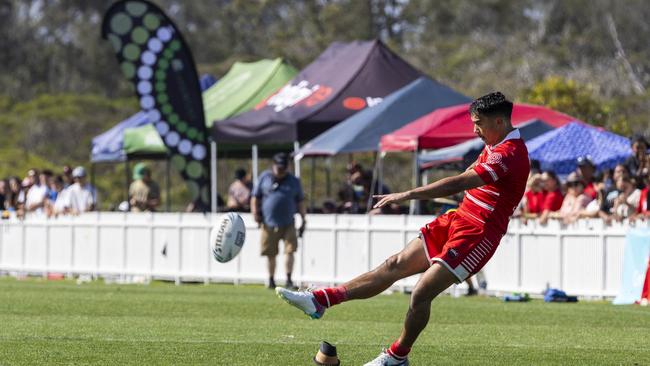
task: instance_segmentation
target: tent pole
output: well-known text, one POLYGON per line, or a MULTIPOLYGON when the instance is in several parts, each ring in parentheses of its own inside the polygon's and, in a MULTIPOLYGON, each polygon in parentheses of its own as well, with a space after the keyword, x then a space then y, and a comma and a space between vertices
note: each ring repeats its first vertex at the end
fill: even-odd
POLYGON ((217 212, 217 196, 218 192, 217 187, 217 143, 213 140, 210 141, 211 151, 211 210, 212 214, 217 212))
POLYGON ((170 158, 168 157, 166 161, 166 210, 167 212, 171 212, 171 205, 170 184, 170 158))
POLYGON ((331 158, 327 157, 325 161, 326 165, 325 173, 326 175, 326 196, 328 199, 331 198, 331 158))
POLYGON ((315 157, 311 156, 311 164, 310 185, 310 211, 314 213, 315 201, 314 197, 315 191, 315 157))
POLYGON ((125 181, 126 185, 125 188, 126 196, 126 200, 128 204, 129 209, 130 211, 130 199, 129 194, 130 178, 130 174, 129 176, 130 171, 129 162, 128 158, 126 158, 125 163, 125 176, 126 180, 125 181))
POLYGON ((381 151, 379 149, 375 157, 375 161, 371 183, 366 209, 366 213, 369 213, 372 208, 373 198, 373 194, 377 191, 379 195, 384 193, 381 186, 377 182, 379 166, 379 163, 381 151))
MULTIPOLYGON (((412 179, 413 188, 419 187, 418 170, 417 158, 418 156, 418 149, 417 146, 413 153, 412 179)), ((409 214, 413 215, 415 214, 419 214, 419 201, 415 200, 411 200, 410 203, 409 214)))
POLYGON ((300 159, 298 159, 298 152, 300 148, 300 144, 298 141, 294 141, 294 175, 298 178, 300 178, 300 159))
POLYGON ((253 144, 252 147, 252 177, 254 186, 257 186, 258 182, 258 148, 257 144, 253 144))
POLYGON ((91 186, 95 188, 96 190, 95 168, 95 163, 91 162, 91 166, 90 170, 91 176, 91 186))

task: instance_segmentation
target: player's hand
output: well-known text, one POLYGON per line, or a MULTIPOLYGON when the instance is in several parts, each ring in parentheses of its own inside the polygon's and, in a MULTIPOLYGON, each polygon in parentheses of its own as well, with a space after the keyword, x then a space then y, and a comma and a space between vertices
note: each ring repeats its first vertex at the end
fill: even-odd
POLYGON ((384 195, 373 195, 373 198, 380 199, 372 208, 380 208, 387 205, 394 203, 398 203, 403 201, 407 199, 407 192, 398 192, 400 193, 395 193, 384 195))
POLYGON ((298 237, 301 238, 303 237, 304 232, 306 228, 306 221, 303 219, 301 224, 298 230, 298 237))

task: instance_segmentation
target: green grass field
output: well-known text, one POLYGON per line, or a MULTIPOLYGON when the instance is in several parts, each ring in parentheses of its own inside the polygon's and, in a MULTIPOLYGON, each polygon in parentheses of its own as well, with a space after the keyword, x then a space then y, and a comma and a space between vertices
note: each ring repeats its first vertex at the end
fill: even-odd
MULTIPOLYGON (((79 364, 118 365, 309 365, 322 339, 336 344, 343 365, 360 365, 373 358, 398 335, 409 298, 404 294, 382 295, 370 300, 350 302, 329 310, 323 319, 314 322, 278 299, 273 292, 259 286, 153 284, 149 285, 109 285, 99 282, 78 285, 70 281, 18 280, 0 277, 0 365, 79 364)), ((605 302, 586 302, 575 304, 546 304, 539 300, 528 303, 506 303, 494 298, 454 298, 443 296, 433 302, 432 320, 409 357, 414 365, 650 365, 650 308, 631 306, 617 307, 605 302)))

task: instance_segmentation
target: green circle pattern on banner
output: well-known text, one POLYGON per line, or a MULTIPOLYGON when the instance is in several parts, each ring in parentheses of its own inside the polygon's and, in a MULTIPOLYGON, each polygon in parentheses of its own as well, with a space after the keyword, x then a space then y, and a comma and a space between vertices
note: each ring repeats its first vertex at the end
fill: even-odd
POLYGON ((115 33, 119 35, 124 35, 128 33, 131 29, 132 25, 132 21, 130 17, 123 13, 118 13, 111 19, 110 26, 111 30, 115 33))
POLYGON ((192 127, 187 131, 187 135, 190 139, 194 140, 197 136, 197 130, 193 127, 192 127))
POLYGON ((160 22, 157 16, 153 14, 149 13, 149 14, 145 15, 143 19, 143 23, 145 27, 152 31, 157 30, 160 24, 160 22))
POLYGON ((130 43, 125 46, 123 50, 123 54, 124 58, 130 61, 134 61, 137 60, 140 55, 140 49, 137 45, 130 43))
POLYGON ((156 91, 159 92, 164 92, 166 90, 166 86, 165 83, 161 82, 157 82, 155 86, 156 91))
POLYGON ((173 40, 170 44, 170 49, 173 51, 178 51, 181 47, 181 45, 179 41, 177 40, 173 40))
POLYGON ((109 34, 109 36, 108 37, 116 53, 121 51, 122 46, 122 42, 120 38, 114 34, 109 34))
POLYGON ((131 79, 135 74, 135 68, 134 64, 130 62, 125 61, 121 63, 120 67, 122 72, 125 76, 127 79, 131 79))
POLYGON ((162 109, 163 114, 168 115, 172 112, 172 107, 171 105, 167 103, 168 104, 163 104, 161 109, 162 109))
POLYGON ((188 126, 187 125, 185 122, 181 121, 176 127, 176 128, 179 132, 184 133, 186 132, 188 126))
POLYGON ((177 124, 179 122, 179 118, 177 114, 173 113, 168 118, 169 122, 173 124, 177 124))
POLYGON ((179 155, 173 155, 171 158, 171 162, 172 164, 177 170, 182 171, 185 169, 186 163, 185 159, 183 156, 179 155))
POLYGON ((131 39, 136 43, 141 45, 145 43, 146 43, 149 38, 149 34, 145 28, 141 27, 135 27, 131 34, 131 39))
POLYGON ((138 17, 142 15, 147 11, 147 7, 146 4, 139 2, 130 2, 126 4, 126 9, 128 13, 135 17, 138 17))
POLYGON ((197 183, 193 181, 187 181, 187 187, 191 197, 191 200, 194 201, 199 197, 199 187, 197 183))
POLYGON ((203 202, 203 203, 207 204, 210 202, 209 197, 209 193, 208 188, 209 187, 205 186, 201 189, 201 198, 203 202))
POLYGON ((159 60, 158 65, 160 69, 165 70, 169 67, 169 64, 167 60, 163 58, 159 60))
POLYGON ((200 178, 203 173, 203 167, 201 163, 197 161, 193 160, 187 164, 186 170, 188 175, 188 176, 194 179, 200 178))
POLYGON ((157 79, 161 81, 165 79, 166 77, 166 73, 162 70, 157 70, 155 73, 156 80, 157 79))
POLYGON ((159 94, 157 97, 158 102, 161 104, 163 104, 167 102, 169 98, 168 97, 166 94, 159 94))
POLYGON ((163 57, 169 60, 170 59, 172 58, 174 53, 171 49, 167 48, 164 52, 163 50, 163 57))

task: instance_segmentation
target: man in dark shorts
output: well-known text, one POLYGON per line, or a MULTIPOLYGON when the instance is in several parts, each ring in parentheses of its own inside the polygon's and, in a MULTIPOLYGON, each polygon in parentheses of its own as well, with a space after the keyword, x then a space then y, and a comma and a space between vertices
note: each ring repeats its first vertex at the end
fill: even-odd
POLYGON ((380 200, 374 207, 382 207, 389 204, 415 199, 421 200, 442 197, 465 191, 465 197, 457 211, 442 215, 423 227, 419 237, 413 240, 400 252, 390 257, 374 270, 359 276, 341 286, 308 291, 291 291, 281 288, 275 289, 278 296, 315 319, 321 318, 327 308, 348 300, 369 298, 381 293, 398 280, 415 274, 422 273, 411 295, 410 304, 401 334, 391 346, 366 365, 408 365, 408 355, 419 334, 426 326, 429 320, 431 303, 434 298, 454 283, 460 283, 480 270, 492 256, 506 231, 509 220, 524 193, 530 168, 527 150, 518 130, 511 126, 512 102, 508 101, 499 91, 477 99, 470 105, 469 112, 474 125, 474 132, 487 144, 477 160, 465 173, 404 192, 376 196, 380 200))

